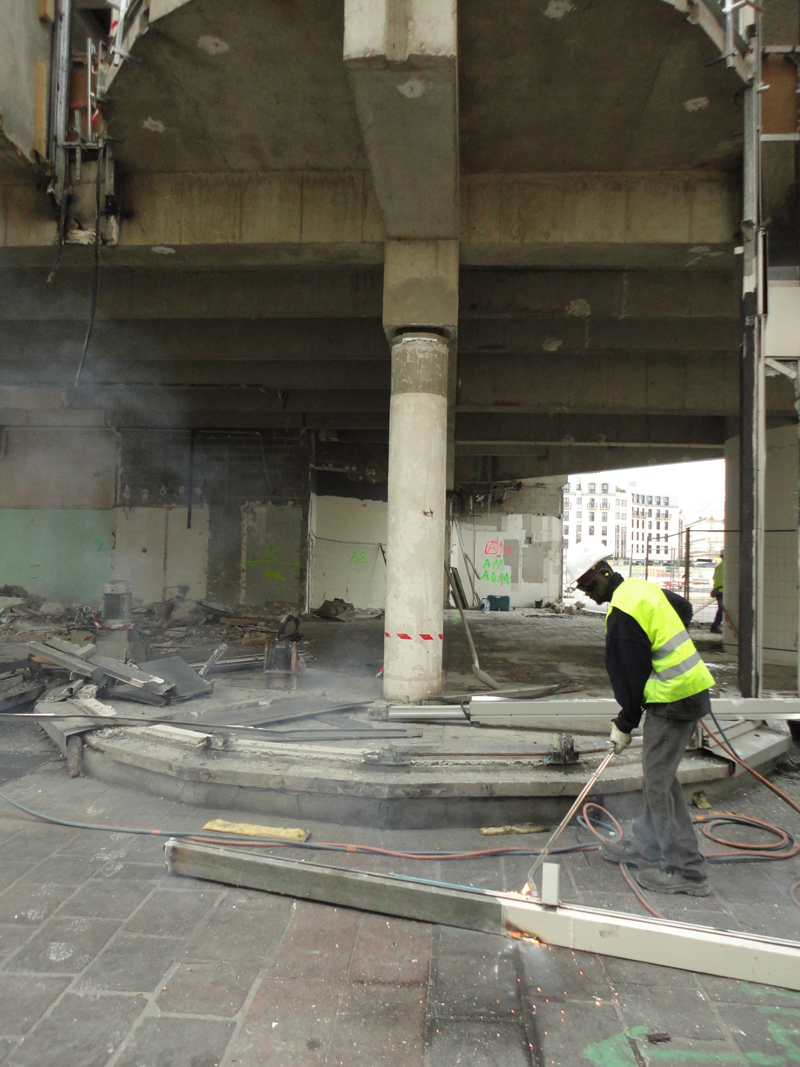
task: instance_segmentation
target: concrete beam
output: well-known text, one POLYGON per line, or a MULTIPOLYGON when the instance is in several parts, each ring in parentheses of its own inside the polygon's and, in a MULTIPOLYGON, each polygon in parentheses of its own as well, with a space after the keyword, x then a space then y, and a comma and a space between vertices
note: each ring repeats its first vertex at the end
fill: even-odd
POLYGON ((459 275, 458 242, 454 240, 391 240, 385 242, 383 301, 383 323, 387 338, 391 341, 400 328, 434 326, 445 331, 452 341, 457 333, 459 310, 459 275))
MULTIPOLYGON (((254 361, 226 363, 184 361, 175 363, 159 361, 152 362, 128 361, 120 362, 107 357, 91 357, 85 362, 81 380, 85 385, 150 387, 154 389, 195 388, 207 395, 221 396, 227 392, 247 386, 257 387, 251 391, 261 396, 270 391, 304 390, 312 383, 318 391, 330 391, 333 398, 344 389, 358 393, 366 390, 371 398, 376 391, 385 391, 387 396, 390 383, 390 364, 370 362, 320 361, 258 363, 254 361)), ((75 376, 75 361, 60 359, 28 371, 28 380, 71 385, 75 376)), ((24 363, 11 361, 0 363, 0 383, 6 378, 25 379, 24 363)))
POLYGON ((460 412, 456 424, 456 452, 461 455, 474 454, 482 448, 487 455, 516 454, 508 450, 520 444, 543 445, 560 444, 569 447, 637 447, 645 445, 671 445, 679 447, 712 448, 722 447, 726 438, 724 418, 672 415, 668 416, 596 415, 584 413, 577 415, 545 415, 471 414, 460 412))
MULTIPOLYGON (((382 305, 382 272, 380 267, 305 270, 294 268, 222 271, 160 270, 152 266, 130 270, 104 270, 99 292, 96 318, 98 323, 104 320, 215 319, 273 319, 380 318, 382 305)), ((77 320, 85 323, 92 286, 92 270, 72 270, 60 268, 51 282, 46 281, 50 269, 7 271, 0 273, 0 320, 77 320)))
POLYGON ((507 175, 489 174, 464 176, 462 184, 462 264, 473 265, 612 266, 667 267, 719 270, 721 266, 731 269, 734 237, 739 227, 740 199, 735 178, 728 174, 694 173, 582 173, 507 175))
MULTIPOLYGON (((548 365, 564 368, 572 364, 612 360, 628 355, 636 359, 696 361, 706 358, 737 360, 736 323, 732 320, 657 319, 653 320, 574 318, 461 321, 458 349, 463 352, 465 373, 485 378, 487 371, 507 377, 548 365)), ((273 363, 277 361, 389 361, 386 341, 378 318, 264 318, 244 317, 236 319, 101 319, 96 322, 92 342, 93 353, 113 355, 114 361, 197 361, 273 363)), ((5 319, 0 337, 0 359, 71 358, 81 350, 85 333, 85 317, 66 319, 5 319)), ((434 279, 429 277, 431 295, 414 310, 413 301, 387 296, 384 328, 391 337, 398 329, 420 325, 419 318, 454 338, 457 326, 457 289, 451 288, 450 309, 438 298, 434 279)))
MULTIPOLYGON (((740 203, 735 177, 716 173, 620 173, 477 175, 464 177, 460 228, 461 266, 555 267, 589 269, 607 267, 732 272, 734 239, 739 227, 740 203)), ((138 174, 129 176, 120 192, 123 215, 118 245, 103 248, 103 262, 121 266, 175 267, 209 266, 215 269, 283 263, 381 263, 386 232, 369 175, 360 171, 138 174)), ((27 184, 0 187, 2 266, 44 266, 55 242, 56 222, 44 191, 27 184)), ((91 264, 91 248, 68 247, 63 266, 91 264)), ((431 236, 460 237, 456 232, 431 236)))
MULTIPOLYGON (((308 270, 289 267, 240 270, 164 270, 151 265, 131 271, 104 270, 98 301, 97 320, 283 318, 378 318, 382 315, 383 288, 381 267, 348 267, 308 270)), ((457 314, 463 320, 512 319, 575 322, 577 310, 587 311, 592 324, 604 319, 740 320, 740 299, 733 273, 688 270, 676 271, 572 271, 481 269, 460 270, 457 314)), ((84 320, 93 277, 91 270, 70 270, 63 266, 48 284, 48 269, 7 271, 0 274, 0 319, 84 320)))
POLYGON ((455 466, 455 486, 462 486, 513 481, 551 476, 565 476, 579 470, 609 470, 702 460, 724 457, 724 447, 715 450, 707 448, 656 446, 589 448, 575 447, 547 446, 544 455, 520 456, 486 456, 482 458, 467 456, 457 456, 455 466))
POLYGON ((458 237, 458 120, 456 4, 449 0, 345 0, 344 58, 372 173, 372 180, 389 237, 454 238, 458 237))
POLYGON ((501 408, 509 414, 525 412, 611 412, 631 414, 655 414, 662 413, 718 415, 733 414, 738 410, 739 388, 739 368, 735 354, 722 356, 698 354, 690 358, 614 352, 580 356, 505 356, 496 359, 460 356, 457 411, 487 412, 501 408))
MULTIPOLYGON (((374 361, 389 364, 389 353, 379 319, 316 319, 126 320, 100 320, 95 324, 90 352, 119 364, 130 362, 218 362, 225 381, 224 364, 230 361, 259 363, 321 361, 374 361)), ((73 358, 80 352, 85 334, 85 321, 41 321, 35 320, 6 321, 0 337, 0 361, 73 358)))
POLYGON ((696 319, 740 319, 740 296, 734 272, 689 270, 659 271, 633 270, 628 271, 516 270, 470 268, 461 270, 459 315, 464 319, 519 318, 574 318, 577 309, 585 310, 592 319, 610 318, 617 319, 681 318, 696 319))

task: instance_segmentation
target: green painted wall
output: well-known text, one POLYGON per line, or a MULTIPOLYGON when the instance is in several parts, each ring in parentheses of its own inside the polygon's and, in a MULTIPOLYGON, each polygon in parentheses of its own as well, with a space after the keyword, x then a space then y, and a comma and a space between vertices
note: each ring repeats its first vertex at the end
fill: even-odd
POLYGON ((111 579, 112 510, 54 509, 21 509, 0 509, 0 585, 13 584, 24 586, 29 592, 41 594, 51 601, 97 603, 101 600, 103 584, 111 579))

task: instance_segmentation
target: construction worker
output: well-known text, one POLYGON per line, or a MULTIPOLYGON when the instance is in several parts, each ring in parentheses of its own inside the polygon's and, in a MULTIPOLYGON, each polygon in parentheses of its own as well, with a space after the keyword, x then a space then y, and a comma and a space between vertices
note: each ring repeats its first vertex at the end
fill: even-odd
POLYGON ((604 859, 637 867, 636 878, 643 888, 657 892, 707 896, 710 892, 706 866, 675 771, 699 719, 710 713, 709 689, 715 682, 686 631, 693 611, 689 601, 648 581, 616 573, 607 560, 612 553, 602 541, 593 538, 580 541, 566 553, 566 571, 579 590, 599 604, 610 603, 606 619, 606 667, 620 711, 612 725, 610 740, 619 755, 631 744, 631 732, 638 726, 645 711, 642 754, 644 811, 634 822, 629 836, 600 845, 604 859))
POLYGON ((724 552, 720 552, 720 561, 714 570, 712 584, 712 597, 717 600, 717 612, 710 631, 711 633, 720 634, 722 631, 722 624, 724 616, 723 597, 724 552))

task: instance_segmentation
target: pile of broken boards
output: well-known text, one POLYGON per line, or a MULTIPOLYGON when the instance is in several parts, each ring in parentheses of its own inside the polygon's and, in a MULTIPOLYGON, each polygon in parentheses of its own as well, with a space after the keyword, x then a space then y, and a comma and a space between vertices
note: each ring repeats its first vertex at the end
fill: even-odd
POLYGON ((102 691, 119 699, 131 700, 147 704, 162 706, 177 700, 186 700, 213 693, 213 683, 206 680, 182 659, 176 656, 132 665, 111 657, 98 654, 95 644, 77 645, 54 636, 28 643, 29 658, 41 667, 69 672, 71 680, 67 685, 48 693, 48 700, 73 698, 84 686, 93 686, 93 694, 102 691))
MULTIPOLYGON (((98 654, 94 644, 77 645, 54 636, 28 643, 29 658, 40 673, 51 671, 67 673, 69 680, 50 687, 44 698, 36 704, 36 713, 50 717, 53 724, 58 726, 58 740, 62 740, 70 774, 75 777, 80 772, 81 734, 106 726, 108 719, 117 716, 117 710, 98 698, 98 694, 124 700, 160 706, 213 693, 213 685, 177 656, 133 665, 114 658, 98 654)), ((41 683, 36 698, 48 687, 41 683)), ((54 736, 44 723, 47 733, 54 736)))

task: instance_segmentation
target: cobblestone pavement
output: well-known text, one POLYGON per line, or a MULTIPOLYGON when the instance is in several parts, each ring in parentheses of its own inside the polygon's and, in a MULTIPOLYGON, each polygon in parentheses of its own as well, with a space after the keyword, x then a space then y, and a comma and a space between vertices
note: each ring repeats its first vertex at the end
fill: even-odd
MULTIPOLYGON (((423 1067, 621 1067, 750 1064, 780 1067, 800 1062, 800 994, 452 929, 393 919, 169 876, 163 865, 163 839, 59 827, 36 821, 0 801, 0 1062, 9 1067, 423 1067), (661 1033, 671 1040, 654 1043, 647 1036, 661 1033)), ((208 818, 232 813, 206 812, 83 778, 69 779, 62 760, 56 758, 6 785, 4 791, 22 803, 65 819, 147 828, 198 829, 208 818)), ((788 888, 800 875, 796 859, 782 863, 712 869, 713 896, 704 900, 665 900, 666 916, 800 939, 800 913, 789 901, 788 888)), ((322 860, 363 869, 423 873, 429 877, 494 888, 519 889, 531 860, 524 857, 426 863, 327 853, 322 860)), ((532 840, 485 838, 476 830, 377 831, 312 824, 313 840, 348 840, 394 848, 474 848, 532 840)), ((618 870, 591 852, 563 860, 569 899, 641 913, 618 870)), ((725 807, 793 827, 798 819, 762 788, 745 783, 725 807)), ((800 797, 800 781, 783 776, 780 785, 800 797)))

